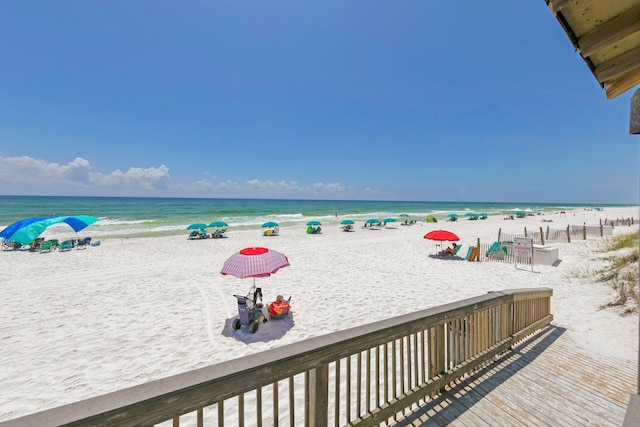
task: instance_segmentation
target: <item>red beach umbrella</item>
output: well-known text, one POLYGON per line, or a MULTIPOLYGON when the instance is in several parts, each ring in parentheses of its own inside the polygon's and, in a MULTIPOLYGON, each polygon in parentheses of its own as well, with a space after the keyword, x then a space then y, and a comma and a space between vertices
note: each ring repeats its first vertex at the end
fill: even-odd
POLYGON ((459 237, 454 233, 446 230, 434 230, 424 235, 425 239, 437 241, 460 241, 459 237))
MULTIPOLYGON (((446 230, 434 230, 424 235, 425 240, 426 239, 440 242, 445 241, 459 241, 460 239, 456 234, 446 230)), ((437 251, 437 245, 436 246, 436 253, 437 251)))
POLYGON ((221 275, 230 275, 241 278, 254 277, 267 277, 275 273, 280 269, 289 266, 288 258, 283 254, 274 250, 262 247, 245 248, 234 254, 226 260, 221 271, 221 275))

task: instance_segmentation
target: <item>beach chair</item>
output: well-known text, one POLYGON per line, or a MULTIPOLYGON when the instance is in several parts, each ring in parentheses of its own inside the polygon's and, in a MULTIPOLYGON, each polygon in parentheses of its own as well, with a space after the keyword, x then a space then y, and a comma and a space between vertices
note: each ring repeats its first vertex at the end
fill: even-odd
MULTIPOLYGON (((87 243, 86 239, 78 239, 78 240, 76 243, 76 249, 86 249, 87 245, 87 243)), ((90 239, 89 237, 88 239, 90 239)))
POLYGON ((42 241, 41 243, 40 241, 40 246, 39 248, 41 253, 44 252, 50 252, 52 248, 52 246, 51 241, 42 241))
POLYGON ((72 245, 70 240, 67 240, 60 243, 59 249, 61 252, 66 251, 68 251, 72 249, 72 245))
POLYGON ((457 245, 453 251, 453 253, 449 254, 448 252, 442 251, 440 256, 443 258, 450 258, 457 257, 457 254, 462 246, 463 245, 457 245))
POLYGON ((494 242, 489 248, 486 252, 486 257, 489 259, 493 259, 495 255, 498 251, 501 245, 501 243, 499 242, 494 242))
POLYGON ((465 257, 466 260, 469 260, 470 257, 472 252, 473 252, 474 248, 473 246, 470 246, 468 249, 467 253, 465 257))

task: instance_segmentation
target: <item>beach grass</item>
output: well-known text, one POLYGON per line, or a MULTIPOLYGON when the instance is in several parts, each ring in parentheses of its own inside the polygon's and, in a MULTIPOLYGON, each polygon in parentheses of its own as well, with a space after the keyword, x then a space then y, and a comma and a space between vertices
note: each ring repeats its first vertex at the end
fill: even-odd
POLYGON ((619 235, 614 237, 605 247, 604 252, 613 254, 605 258, 608 264, 606 267, 598 271, 598 281, 608 284, 617 292, 614 300, 604 305, 604 307, 620 307, 622 315, 634 314, 638 313, 640 304, 640 299, 638 286, 640 278, 639 264, 640 258, 639 241, 640 243, 640 232, 619 235))

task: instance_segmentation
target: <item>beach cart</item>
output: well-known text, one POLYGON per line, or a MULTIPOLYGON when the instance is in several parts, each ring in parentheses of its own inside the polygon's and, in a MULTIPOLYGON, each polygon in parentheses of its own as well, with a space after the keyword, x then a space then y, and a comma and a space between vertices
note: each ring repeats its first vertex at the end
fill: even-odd
POLYGON ((252 287, 252 288, 247 296, 235 295, 234 296, 237 300, 239 317, 233 320, 232 326, 235 331, 243 327, 247 327, 250 333, 254 333, 258 331, 261 322, 267 322, 267 318, 263 315, 262 293, 261 288, 252 287))

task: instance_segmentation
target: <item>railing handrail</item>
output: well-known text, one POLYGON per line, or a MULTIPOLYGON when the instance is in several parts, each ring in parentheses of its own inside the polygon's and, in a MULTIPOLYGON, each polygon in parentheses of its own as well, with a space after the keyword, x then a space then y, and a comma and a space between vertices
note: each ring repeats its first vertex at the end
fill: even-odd
POLYGON ((493 292, 447 304, 418 311, 293 343, 262 352, 165 378, 7 421, 6 425, 11 427, 45 425, 69 425, 90 423, 94 425, 109 425, 115 423, 129 425, 152 422, 160 422, 207 406, 220 401, 328 364, 336 360, 416 332, 435 326, 444 324, 454 319, 520 300, 551 297, 553 291, 548 288, 512 289, 493 292))

